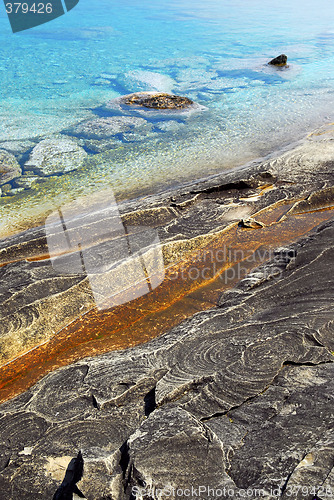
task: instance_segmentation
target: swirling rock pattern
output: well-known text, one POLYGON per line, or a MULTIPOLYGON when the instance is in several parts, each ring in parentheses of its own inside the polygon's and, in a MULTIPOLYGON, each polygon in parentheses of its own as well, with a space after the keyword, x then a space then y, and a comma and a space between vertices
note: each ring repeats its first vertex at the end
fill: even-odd
MULTIPOLYGON (((227 499, 251 487, 256 499, 260 488, 266 500, 327 498, 321 493, 334 485, 333 396, 334 392, 333 253, 334 222, 330 220, 333 202, 332 175, 334 144, 320 135, 311 135, 304 145, 260 165, 195 184, 190 188, 157 197, 129 202, 122 207, 124 219, 129 226, 140 220, 160 228, 166 261, 170 265, 186 251, 196 250, 198 243, 221 232, 233 221, 239 238, 247 233, 249 241, 255 241, 268 224, 278 228, 283 220, 294 234, 299 226, 289 225, 289 213, 297 217, 315 213, 325 214, 323 222, 307 235, 300 231, 297 243, 276 247, 268 262, 261 264, 231 289, 222 293, 216 307, 198 312, 154 340, 128 349, 90 357, 51 372, 19 396, 0 404, 0 499, 50 499, 61 485, 69 462, 81 451, 84 462, 84 475, 78 486, 88 500, 132 500, 135 491, 141 491, 145 500, 157 497, 166 500, 171 489, 180 489, 179 498, 212 498, 213 494, 198 487, 210 487, 227 499), (249 215, 239 213, 245 208, 264 224, 263 228, 237 228, 237 222, 249 215)), ((77 275, 61 277, 49 267, 43 231, 36 229, 0 244, 1 276, 13 285, 1 288, 1 299, 8 307, 1 320, 10 329, 20 322, 22 335, 34 324, 43 327, 42 311, 47 311, 53 296, 61 298, 62 307, 80 303, 87 295, 85 277, 77 275), (25 260, 33 252, 40 257, 34 262, 25 260), (74 302, 71 293, 81 299, 74 302)))
MULTIPOLYGON (((78 486, 88 499, 129 499, 134 488, 196 488, 205 485, 221 490, 264 489, 268 499, 278 498, 271 493, 276 488, 281 488, 279 497, 286 498, 293 485, 302 484, 319 488, 330 485, 334 442, 331 432, 333 421, 334 358, 332 354, 333 280, 328 272, 333 260, 334 225, 329 223, 291 248, 280 276, 243 283, 221 297, 221 306, 196 315, 156 340, 135 348, 86 360, 51 373, 22 395, 0 406, 1 491, 6 492, 8 498, 51 498, 61 482, 61 462, 66 464, 81 450, 84 458, 84 475, 78 486)), ((254 274, 263 276, 264 265, 254 274)), ((211 498, 205 491, 201 498, 211 498)), ((294 498, 305 498, 301 493, 294 498)))
POLYGON ((1 364, 21 353, 27 351, 57 333, 63 326, 67 325, 70 318, 74 318, 81 314, 83 310, 93 307, 94 302, 87 281, 81 276, 66 276, 56 273, 48 261, 42 261, 41 263, 22 261, 19 265, 13 264, 0 268, 0 299, 2 306, 0 313, 0 360, 1 364), (62 308, 59 307, 59 301, 62 301, 62 308))

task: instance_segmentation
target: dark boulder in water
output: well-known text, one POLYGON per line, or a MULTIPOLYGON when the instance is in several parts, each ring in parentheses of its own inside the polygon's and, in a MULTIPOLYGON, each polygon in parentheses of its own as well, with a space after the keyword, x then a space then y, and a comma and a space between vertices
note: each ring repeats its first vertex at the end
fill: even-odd
POLYGON ((164 115, 169 113, 173 114, 177 114, 181 113, 185 115, 195 112, 200 112, 206 109, 205 107, 193 101, 187 97, 162 92, 150 91, 143 91, 124 95, 113 99, 106 103, 102 108, 104 112, 112 112, 112 115, 118 114, 131 116, 137 115, 147 117, 151 115, 157 116, 158 114, 164 115))
POLYGON ((167 93, 151 93, 140 92, 124 96, 123 100, 123 104, 141 106, 148 108, 155 109, 184 109, 192 106, 194 102, 188 98, 176 95, 172 95, 167 93))
POLYGON ((284 54, 282 54, 278 56, 270 61, 269 62, 268 64, 276 66, 286 66, 287 64, 287 59, 288 59, 286 55, 284 54))

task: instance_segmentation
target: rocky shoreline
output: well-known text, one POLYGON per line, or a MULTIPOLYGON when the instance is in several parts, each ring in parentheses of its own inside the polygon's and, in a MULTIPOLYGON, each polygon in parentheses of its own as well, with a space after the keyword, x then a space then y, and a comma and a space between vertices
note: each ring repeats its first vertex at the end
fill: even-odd
MULTIPOLYGON (((149 302, 142 302, 146 322, 138 339, 124 325, 124 342, 111 351, 107 344, 112 322, 106 314, 101 321, 102 342, 94 344, 92 337, 81 337, 78 316, 82 315, 86 332, 99 317, 88 318, 94 305, 87 281, 83 275, 61 276, 50 266, 44 228, 36 228, 0 241, 1 317, 2 366, 0 370, 0 469, 0 491, 5 499, 50 499, 61 486, 69 462, 82 452, 83 476, 76 486, 90 500, 131 500, 137 490, 143 499, 174 498, 195 498, 200 491, 202 499, 236 496, 249 489, 248 498, 257 498, 261 489, 263 499, 286 498, 326 499, 334 487, 333 386, 334 357, 333 314, 333 205, 334 125, 315 131, 293 148, 272 158, 165 193, 122 203, 120 207, 123 222, 130 225, 148 225, 158 230, 166 269, 175 271, 183 262, 192 262, 194 250, 215 250, 238 243, 253 255, 267 241, 268 258, 250 264, 247 274, 224 288, 207 288, 203 282, 190 283, 187 293, 193 304, 186 318, 175 314, 175 327, 166 329, 161 311, 170 303, 179 304, 185 282, 168 285, 160 307, 155 310, 149 302), (44 364, 47 375, 39 371, 37 384, 30 376, 44 364), (54 331, 67 331, 58 345, 54 331), (87 351, 75 351, 78 340, 87 346, 87 351), (73 331, 66 330, 68 321, 74 324, 73 331), (46 354, 35 348, 43 343, 46 354)), ((158 292, 153 304, 159 302, 158 292)))

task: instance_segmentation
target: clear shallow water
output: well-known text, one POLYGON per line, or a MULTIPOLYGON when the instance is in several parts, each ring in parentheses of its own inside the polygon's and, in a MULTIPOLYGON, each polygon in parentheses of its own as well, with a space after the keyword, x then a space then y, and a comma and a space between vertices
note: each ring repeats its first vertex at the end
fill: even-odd
POLYGON ((146 193, 237 166, 249 160, 266 154, 302 136, 309 130, 328 121, 334 121, 334 6, 331 0, 214 0, 142 1, 81 0, 77 7, 65 15, 45 25, 13 35, 3 7, 0 14, 1 62, 0 66, 1 98, 0 147, 9 147, 12 142, 39 138, 54 134, 81 120, 95 116, 94 108, 114 97, 138 90, 159 90, 173 92, 189 97, 208 108, 200 114, 175 119, 167 131, 155 127, 140 141, 136 138, 124 140, 112 151, 93 156, 87 167, 62 177, 51 178, 33 190, 28 190, 15 197, 2 198, 2 220, 7 217, 9 228, 24 204, 30 207, 36 217, 46 209, 43 199, 47 198, 49 207, 108 184, 112 186, 118 196, 146 193), (290 67, 286 70, 271 69, 264 65, 271 58, 281 53, 288 54, 290 67))

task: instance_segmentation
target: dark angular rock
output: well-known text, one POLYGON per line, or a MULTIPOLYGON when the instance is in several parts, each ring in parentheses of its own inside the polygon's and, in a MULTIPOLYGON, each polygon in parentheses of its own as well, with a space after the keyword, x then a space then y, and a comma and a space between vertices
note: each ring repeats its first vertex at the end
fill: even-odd
POLYGON ((285 54, 281 54, 270 61, 269 62, 268 64, 276 66, 286 66, 287 64, 287 59, 288 59, 286 55, 285 54))
MULTIPOLYGON (((331 470, 334 456, 334 437, 331 429, 334 421, 333 414, 326 409, 333 407, 333 383, 334 363, 315 366, 285 366, 266 392, 260 395, 248 404, 243 405, 228 414, 236 428, 247 429, 251 423, 252 431, 243 440, 243 445, 240 449, 235 442, 229 474, 238 485, 243 488, 265 486, 267 490, 279 487, 287 493, 282 498, 288 498, 290 488, 299 484, 310 487, 315 486, 314 478, 317 477, 318 487, 323 483, 331 470), (278 481, 279 477, 286 478, 288 482, 278 481), (271 456, 270 462, 267 456, 271 456)), ((294 499, 311 498, 296 489, 294 499)), ((224 442, 226 437, 217 430, 220 439, 224 442)))

